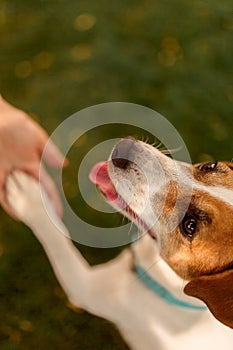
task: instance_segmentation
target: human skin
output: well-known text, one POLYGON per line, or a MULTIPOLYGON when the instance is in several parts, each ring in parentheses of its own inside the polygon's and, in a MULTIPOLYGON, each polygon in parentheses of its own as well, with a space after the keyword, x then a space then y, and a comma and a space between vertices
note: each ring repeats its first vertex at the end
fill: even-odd
MULTIPOLYGON (((54 205, 59 216, 62 216, 62 207, 58 192, 54 183, 41 163, 41 158, 44 148, 48 141, 48 135, 43 129, 24 112, 11 105, 0 95, 0 203, 6 212, 15 218, 15 216, 7 201, 5 185, 7 177, 16 169, 23 171, 40 181, 54 205)), ((43 161, 53 168, 62 168, 67 162, 64 157, 52 141, 49 141, 44 155, 43 156, 43 161)))

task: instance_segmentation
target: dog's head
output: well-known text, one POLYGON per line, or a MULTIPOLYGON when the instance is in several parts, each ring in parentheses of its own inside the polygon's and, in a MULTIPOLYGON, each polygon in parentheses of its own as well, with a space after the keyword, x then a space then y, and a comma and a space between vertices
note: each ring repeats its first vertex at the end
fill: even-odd
POLYGON ((149 145, 131 138, 127 138, 120 141, 112 151, 109 161, 97 164, 91 174, 91 178, 99 187, 111 204, 139 226, 142 230, 147 232, 155 239, 162 257, 178 275, 189 281, 184 290, 186 294, 197 297, 205 301, 209 308, 219 320, 233 328, 233 163, 223 162, 208 163, 192 165, 176 161, 168 157, 155 148, 149 145))

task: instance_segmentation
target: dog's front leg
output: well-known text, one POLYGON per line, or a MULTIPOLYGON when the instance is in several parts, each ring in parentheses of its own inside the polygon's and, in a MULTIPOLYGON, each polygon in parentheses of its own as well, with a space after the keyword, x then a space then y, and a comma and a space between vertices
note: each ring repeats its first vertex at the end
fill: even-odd
POLYGON ((47 203, 43 204, 39 186, 35 180, 23 173, 16 172, 8 178, 7 186, 8 196, 8 200, 18 218, 31 228, 33 232, 42 245, 48 257, 56 275, 62 287, 66 293, 70 302, 76 305, 84 306, 84 297, 86 293, 87 283, 90 273, 90 267, 81 254, 77 251, 69 238, 69 234, 66 228, 62 222, 57 216, 52 204, 46 194, 43 195, 43 200, 47 203))
POLYGON ((114 322, 115 312, 112 307, 109 307, 117 297, 117 292, 120 288, 118 278, 122 271, 126 271, 130 272, 131 256, 129 252, 125 252, 123 255, 112 262, 92 268, 89 265, 70 240, 68 231, 62 222, 57 216, 53 207, 48 197, 44 194, 43 198, 46 202, 46 211, 42 201, 40 190, 39 186, 36 181, 23 173, 17 172, 10 176, 7 183, 8 199, 18 218, 31 228, 33 232, 42 245, 48 257, 56 275, 69 300, 74 306, 85 309, 97 315, 108 319, 114 322), (66 232, 65 236, 62 232, 66 232))

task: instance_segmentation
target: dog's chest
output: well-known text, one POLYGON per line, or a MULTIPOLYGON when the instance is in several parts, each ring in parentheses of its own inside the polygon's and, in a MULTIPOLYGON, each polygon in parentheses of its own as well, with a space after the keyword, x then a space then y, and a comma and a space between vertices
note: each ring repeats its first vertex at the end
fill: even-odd
MULTIPOLYGON (((119 304, 117 325, 123 337, 133 350, 177 350, 190 350, 205 349, 218 350, 222 348, 225 350, 232 350, 233 346, 233 334, 232 330, 219 323, 211 314, 208 310, 203 310, 187 309, 178 305, 171 305, 166 299, 162 298, 141 281, 136 272, 130 281, 126 280, 122 297, 118 300, 119 304)), ((139 260, 146 265, 147 257, 151 261, 145 245, 147 240, 143 240, 137 246, 135 252, 135 258, 139 260)), ((158 274, 155 278, 159 280, 158 274)), ((158 268, 157 272, 160 272, 158 268)))
MULTIPOLYGON (((132 350, 173 350, 177 349, 182 350, 188 350, 206 349, 217 350, 221 349, 228 350, 232 350, 233 342, 233 334, 232 330, 224 326, 214 319, 212 315, 208 313, 204 316, 198 317, 198 312, 194 312, 193 322, 190 316, 176 310, 173 307, 168 310, 164 309, 161 313, 163 306, 161 302, 150 306, 150 299, 144 305, 143 301, 140 306, 134 308, 134 312, 130 307, 129 314, 129 318, 127 323, 127 315, 122 324, 118 327, 122 335, 132 350)), ((156 299, 153 295, 151 298, 156 299)))

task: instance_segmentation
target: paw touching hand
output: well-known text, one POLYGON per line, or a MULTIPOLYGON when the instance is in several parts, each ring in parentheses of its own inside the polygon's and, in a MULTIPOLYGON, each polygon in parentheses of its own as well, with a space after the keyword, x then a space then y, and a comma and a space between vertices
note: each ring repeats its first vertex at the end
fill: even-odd
POLYGON ((50 208, 52 205, 43 189, 40 186, 37 180, 28 175, 24 173, 19 171, 15 171, 8 177, 6 186, 7 190, 7 199, 10 206, 18 219, 29 225, 29 226, 39 220, 37 219, 44 220, 41 216, 46 214, 46 210, 42 201, 46 201, 46 209, 48 203, 50 208))
POLYGON ((54 204, 56 211, 59 216, 62 216, 62 206, 56 186, 44 167, 41 164, 41 158, 43 153, 43 161, 48 165, 54 168, 61 168, 68 163, 55 145, 49 138, 43 128, 34 121, 24 112, 12 106, 0 96, 0 160, 1 164, 0 173, 0 204, 6 211, 10 215, 14 216, 6 197, 6 178, 15 170, 19 170, 25 172, 38 180, 40 175, 40 180, 49 197, 54 204))

